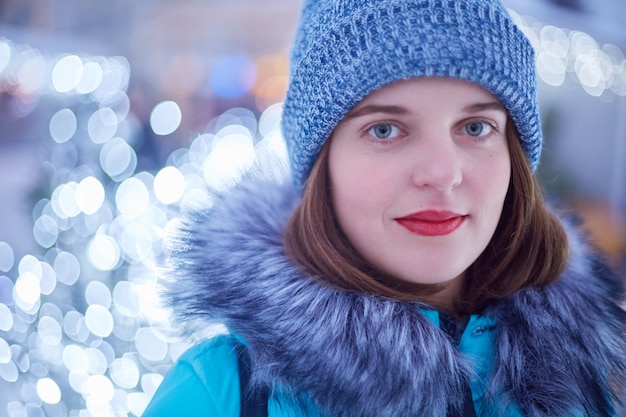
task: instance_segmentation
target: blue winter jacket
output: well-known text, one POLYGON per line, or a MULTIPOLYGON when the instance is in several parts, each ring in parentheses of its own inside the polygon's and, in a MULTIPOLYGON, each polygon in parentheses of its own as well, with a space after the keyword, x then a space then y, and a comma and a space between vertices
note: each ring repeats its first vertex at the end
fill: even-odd
MULTIPOLYGON (((200 343, 185 353, 167 375, 145 413, 144 417, 163 417, 176 415, 213 417, 239 417, 240 394, 237 358, 234 352, 234 343, 242 343, 232 336, 222 335, 200 343)), ((485 393, 494 356, 494 337, 495 323, 489 317, 471 316, 458 344, 458 349, 465 355, 475 374, 470 383, 473 402, 478 417, 490 417, 498 415, 506 407, 502 404, 494 404, 486 400, 485 393)), ((301 398, 295 401, 282 393, 276 393, 269 398, 269 417, 284 417, 315 416, 320 415, 308 398, 301 398)), ((434 326, 439 327, 439 313, 432 310, 421 311, 431 321, 434 326)), ((521 416, 516 405, 511 404, 503 415, 510 417, 521 416)))
MULTIPOLYGON (((307 276, 285 256, 280 232, 298 200, 288 185, 251 181, 206 207, 185 214, 168 247, 169 254, 166 277, 166 299, 189 335, 199 336, 213 324, 222 324, 245 341, 251 357, 252 387, 270 387, 270 416, 394 417, 399 416, 447 417, 449 410, 462 403, 468 381, 477 416, 529 417, 612 416, 626 380, 626 317, 623 286, 595 260, 577 233, 568 227, 571 256, 563 275, 549 286, 526 289, 489 305, 479 316, 472 316, 458 343, 439 327, 439 314, 423 304, 396 301, 342 291, 307 276)), ((232 336, 222 336, 200 343, 182 356, 164 380, 143 416, 147 417, 179 415, 235 417, 239 415, 239 384, 232 336)))

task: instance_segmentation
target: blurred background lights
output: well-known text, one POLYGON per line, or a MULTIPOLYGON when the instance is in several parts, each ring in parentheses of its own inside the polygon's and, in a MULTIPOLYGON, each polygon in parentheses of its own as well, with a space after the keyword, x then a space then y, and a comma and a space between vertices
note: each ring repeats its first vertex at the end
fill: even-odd
POLYGON ((96 415, 99 414, 98 409, 112 400, 114 396, 115 390, 113 385, 109 378, 103 375, 92 375, 87 378, 84 394, 87 398, 92 400, 93 409, 89 411, 96 415))
POLYGON ((21 275, 28 272, 34 274, 38 277, 40 277, 42 268, 41 263, 38 258, 33 255, 28 254, 21 258, 18 265, 18 270, 21 275))
POLYGON ((54 189, 51 196, 51 201, 52 207, 55 213, 59 218, 64 219, 77 216, 80 212, 80 208, 76 202, 76 191, 78 184, 73 181, 61 184, 54 189))
POLYGON ((77 87, 83 75, 83 64, 81 58, 75 55, 69 55, 60 59, 54 66, 52 73, 52 83, 57 92, 62 93, 66 93, 77 87))
POLYGON ((140 219, 134 220, 120 216, 112 225, 112 230, 115 226, 115 237, 118 241, 125 256, 131 261, 138 261, 152 257, 152 249, 154 241, 156 238, 154 231, 151 229, 154 227, 148 219, 147 221, 143 215, 140 219))
POLYGON ((64 318, 63 322, 63 326, 64 332, 72 341, 80 343, 84 342, 88 339, 89 335, 89 330, 86 326, 84 316, 76 311, 70 310, 72 311, 68 311, 64 318))
POLYGON ((0 271, 7 272, 11 270, 13 266, 14 262, 14 252, 11 246, 6 242, 0 241, 0 271))
POLYGON ((137 163, 137 157, 133 148, 122 138, 114 138, 103 146, 100 152, 99 158, 101 166, 104 172, 115 181, 121 181, 129 177, 135 170, 137 163))
POLYGON ((113 319, 108 309, 100 305, 94 304, 88 307, 85 313, 85 322, 90 332, 99 337, 107 337, 112 333, 113 327, 113 319))
POLYGON ((102 271, 109 271, 114 269, 118 264, 120 257, 120 252, 118 243, 111 237, 103 234, 98 234, 89 243, 87 249, 89 260, 93 266, 102 271))
POLYGON ((115 384, 122 388, 131 389, 136 387, 139 381, 140 373, 138 366, 134 361, 128 358, 119 358, 114 360, 110 368, 111 378, 115 384))
POLYGON ((0 38, 0 73, 2 73, 8 66, 10 62, 12 53, 11 48, 11 44, 6 40, 0 38))
POLYGON ((76 86, 77 92, 81 94, 87 94, 91 93, 97 89, 101 82, 103 77, 103 73, 102 68, 98 62, 88 62, 83 65, 82 70, 83 68, 82 75, 79 82, 76 86))
POLYGON ((99 281, 90 281, 87 285, 85 292, 85 298, 86 302, 90 305, 99 305, 108 309, 111 305, 112 297, 110 292, 107 286, 103 283, 99 281))
POLYGON ((138 353, 144 358, 148 360, 157 362, 165 359, 168 352, 168 345, 165 337, 157 329, 145 327, 138 330, 135 336, 135 345, 138 353))
POLYGON ((18 277, 14 287, 16 302, 21 305, 31 306, 35 304, 39 301, 41 294, 41 289, 38 277, 31 272, 25 272, 18 277))
POLYGON ((107 345, 103 344, 99 346, 97 347, 99 348, 91 347, 86 348, 84 352, 87 358, 88 365, 86 369, 90 374, 95 375, 102 375, 106 372, 109 363, 105 354, 106 350, 102 348, 107 345))
POLYGON ((204 161, 203 168, 204 179, 210 187, 217 191, 223 191, 236 184, 242 177, 246 171, 252 167, 255 159, 255 153, 253 141, 249 134, 235 133, 225 135, 225 137, 218 139, 213 149, 204 161))
POLYGON ((86 383, 89 375, 84 369, 78 367, 74 369, 71 369, 68 374, 68 382, 70 386, 76 393, 83 394, 85 390, 86 383))
POLYGON ((75 195, 77 205, 82 212, 88 215, 96 213, 100 208, 104 202, 105 198, 105 191, 103 186, 99 180, 92 176, 89 176, 80 181, 76 188, 75 195))
POLYGON ((610 92, 619 96, 626 96, 626 63, 623 52, 616 46, 609 44, 601 46, 589 35, 580 31, 570 31, 552 26, 528 25, 517 15, 518 21, 531 40, 537 52, 537 68, 539 77, 547 84, 551 86, 561 86, 569 76, 575 75, 575 79, 589 95, 598 97, 610 92))
POLYGON ((113 293, 113 300, 117 311, 130 317, 135 317, 141 312, 140 298, 136 286, 127 281, 120 281, 115 286, 113 293))
POLYGON ((286 56, 282 55, 263 55, 255 61, 257 72, 256 82, 252 90, 255 96, 255 102, 258 109, 263 110, 272 105, 282 100, 287 89, 288 79, 288 68, 289 64, 286 56))
POLYGON ((19 375, 19 371, 17 367, 13 361, 9 361, 8 363, 0 363, 0 378, 7 382, 12 383, 17 382, 19 375))
POLYGON ((263 138, 264 137, 275 131, 280 131, 280 126, 282 110, 282 103, 276 103, 266 108, 263 112, 259 118, 258 127, 259 132, 263 138))
POLYGON ((36 386, 37 393, 43 402, 50 404, 57 404, 61 399, 61 391, 57 383, 53 379, 49 378, 43 378, 38 380, 36 386))
POLYGON ((58 143, 64 143, 71 139, 75 133, 77 128, 77 120, 74 113, 71 109, 65 108, 60 110, 51 117, 49 128, 50 134, 53 140, 58 143))
POLYGON ((8 345, 7 341, 2 338, 0 338, 0 364, 6 364, 10 362, 12 358, 12 356, 9 345, 8 345))
POLYGON ((39 337, 47 344, 53 346, 60 344, 62 340, 62 329, 60 324, 53 318, 49 316, 45 316, 40 319, 38 325, 38 329, 39 337))
POLYGON ((169 135, 176 131, 180 125, 182 120, 182 112, 179 106, 176 102, 168 100, 169 101, 164 101, 156 105, 153 109, 150 115, 150 126, 155 134, 164 136, 169 135))
POLYGON ((116 192, 115 199, 117 207, 120 213, 132 219, 142 215, 147 211, 150 203, 150 199, 148 190, 144 183, 138 179, 133 177, 128 179, 121 183, 116 192))
POLYGON ((79 278, 81 269, 80 264, 76 257, 72 253, 63 251, 61 252, 55 257, 53 266, 58 279, 63 283, 68 286, 74 285, 79 278))
POLYGON ((33 235, 35 239, 39 245, 45 248, 49 248, 55 244, 58 237, 59 231, 56 221, 52 217, 45 215, 41 215, 35 222, 33 229, 33 235))
POLYGON ((69 344, 64 347, 62 356, 65 367, 69 370, 83 370, 87 369, 88 363, 88 359, 85 353, 83 348, 73 344, 69 344))
POLYGON ((88 122, 88 130, 89 136, 94 143, 99 144, 105 143, 115 135, 118 127, 118 119, 116 114, 110 107, 105 107, 99 109, 92 114, 88 122))
POLYGON ((149 402, 151 397, 144 393, 134 392, 129 394, 127 399, 128 403, 129 411, 133 414, 137 416, 142 415, 149 402))
POLYGON ((183 175, 176 167, 169 166, 160 170, 155 177, 154 182, 154 191, 157 198, 164 204, 171 204, 177 202, 182 197, 185 190, 185 179, 183 175))
POLYGON ((211 74, 210 83, 213 92, 219 96, 226 98, 235 98, 240 97, 247 93, 254 85, 256 80, 257 72, 255 64, 247 56, 231 56, 220 59, 216 64, 211 74))
POLYGON ((22 54, 19 64, 19 68, 16 73, 19 87, 23 94, 37 94, 39 89, 43 86, 46 75, 45 71, 46 67, 46 62, 38 51, 29 51, 22 54))
MULTIPOLYGON (((156 390, 164 378, 163 375, 156 373, 147 373, 141 377, 141 387, 144 392, 152 396, 156 391, 156 390)), ((182 349, 187 349, 186 344, 182 349)), ((173 347, 177 346, 174 343, 173 347)))
MULTIPOLYGON (((7 332, 12 329, 13 325, 13 317, 11 311, 7 305, 0 301, 0 331, 7 332)), ((3 292, 6 288, 2 288, 3 292)), ((0 277, 1 281, 3 277, 0 277)), ((5 340, 3 339, 0 338, 1 340, 5 340)))
POLYGON ((567 73, 567 58, 558 55, 550 51, 541 51, 537 57, 537 68, 542 80, 547 84, 553 86, 559 86, 563 84, 566 79, 567 73))
POLYGON ((124 126, 123 122, 125 121, 130 111, 130 100, 127 94, 123 90, 119 90, 114 92, 101 102, 101 105, 106 106, 110 108, 115 112, 119 125, 119 129, 122 129, 124 126))
POLYGON ((99 93, 97 97, 104 98, 109 94, 110 94, 120 90, 126 90, 130 76, 130 65, 127 59, 124 57, 116 56, 118 57, 109 57, 102 62, 102 71, 103 75, 101 83, 96 91, 99 93))
POLYGON ((57 282, 56 272, 51 265, 45 262, 40 262, 41 269, 40 280, 41 293, 45 295, 50 295, 55 290, 57 282))

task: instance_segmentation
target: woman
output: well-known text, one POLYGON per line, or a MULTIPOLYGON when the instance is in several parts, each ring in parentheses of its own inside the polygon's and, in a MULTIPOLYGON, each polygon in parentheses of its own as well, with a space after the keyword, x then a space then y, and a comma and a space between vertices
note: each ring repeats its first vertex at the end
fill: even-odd
POLYGON ((588 250, 575 228, 557 218, 544 202, 534 175, 542 142, 536 99, 533 50, 499 1, 488 0, 319 0, 305 2, 292 54, 290 83, 283 112, 283 133, 288 144, 292 178, 287 184, 250 178, 209 208, 188 214, 170 247, 167 299, 189 331, 197 336, 214 323, 224 324, 230 333, 201 342, 184 355, 168 374, 144 414, 149 417, 171 415, 238 416, 251 406, 275 416, 613 416, 626 379, 626 314, 622 308, 624 289, 588 250))

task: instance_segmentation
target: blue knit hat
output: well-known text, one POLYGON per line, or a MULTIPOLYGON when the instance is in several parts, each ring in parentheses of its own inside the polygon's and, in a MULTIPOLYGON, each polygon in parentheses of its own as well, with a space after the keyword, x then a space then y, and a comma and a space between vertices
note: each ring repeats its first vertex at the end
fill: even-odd
POLYGON ((534 171, 539 161, 542 138, 537 103, 534 52, 530 42, 514 23, 499 0, 305 0, 291 56, 290 79, 282 116, 282 132, 287 143, 294 183, 301 190, 323 145, 337 125, 351 108, 370 93, 394 81, 423 76, 437 76, 458 78, 480 85, 492 93, 505 105, 519 132, 521 144, 534 171))

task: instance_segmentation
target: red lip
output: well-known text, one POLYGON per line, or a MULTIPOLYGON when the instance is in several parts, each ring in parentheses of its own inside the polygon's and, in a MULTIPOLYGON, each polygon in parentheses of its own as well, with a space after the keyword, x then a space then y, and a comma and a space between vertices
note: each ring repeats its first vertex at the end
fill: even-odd
POLYGON ((425 236, 440 236, 450 234, 459 228, 465 220, 466 216, 450 211, 427 210, 411 214, 404 217, 395 219, 400 225, 411 232, 425 236))

